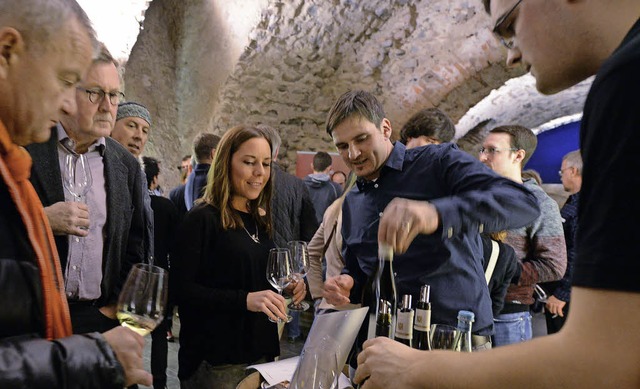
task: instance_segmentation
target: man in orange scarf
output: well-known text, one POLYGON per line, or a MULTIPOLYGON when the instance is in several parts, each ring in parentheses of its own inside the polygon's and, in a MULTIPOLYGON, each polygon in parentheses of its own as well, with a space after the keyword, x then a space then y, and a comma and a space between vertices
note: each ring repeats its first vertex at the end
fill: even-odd
POLYGON ((103 334, 72 335, 67 303, 63 293, 63 283, 59 261, 51 230, 40 201, 29 181, 31 158, 23 147, 31 143, 46 141, 50 135, 50 127, 56 124, 62 109, 68 112, 76 111, 75 90, 90 64, 95 37, 86 14, 74 0, 0 0, 0 302, 0 387, 57 388, 117 388, 136 383, 151 384, 151 376, 142 369, 143 338, 127 329, 120 327, 103 334))

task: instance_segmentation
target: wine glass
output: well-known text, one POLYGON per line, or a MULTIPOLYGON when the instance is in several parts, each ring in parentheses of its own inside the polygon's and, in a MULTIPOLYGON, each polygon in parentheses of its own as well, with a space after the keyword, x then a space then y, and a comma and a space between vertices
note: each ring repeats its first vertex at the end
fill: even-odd
MULTIPOLYGON (((306 241, 291 241, 287 243, 291 254, 293 269, 292 277, 295 282, 303 282, 309 267, 309 255, 306 241)), ((307 302, 303 301, 297 304, 292 301, 288 306, 290 310, 297 311, 306 311, 310 306, 307 302)))
POLYGON ((82 154, 66 154, 65 156, 63 176, 63 186, 73 195, 76 202, 81 202, 83 198, 88 192, 92 184, 92 177, 88 161, 86 155, 82 154))
POLYGON ((455 327, 449 325, 443 324, 432 324, 430 333, 432 349, 451 350, 455 350, 458 343, 460 331, 455 327))
POLYGON ((342 370, 339 365, 340 347, 339 343, 329 335, 326 335, 316 343, 305 344, 291 380, 290 389, 334 389, 338 387, 338 381, 342 370))
POLYGON ((129 273, 123 288, 119 296, 117 307, 117 317, 121 325, 131 329, 141 335, 144 336, 151 332, 164 318, 164 313, 167 302, 167 296, 168 272, 159 267, 147 264, 139 263, 134 265, 129 273))
MULTIPOLYGON (((281 296, 284 288, 285 288, 290 284, 291 280, 292 267, 288 249, 280 248, 274 248, 270 250, 266 270, 266 277, 268 281, 278 292, 281 296)), ((276 320, 269 317, 270 321, 279 323, 283 321, 280 317, 276 320)), ((286 323, 291 321, 292 317, 288 314, 286 323)))

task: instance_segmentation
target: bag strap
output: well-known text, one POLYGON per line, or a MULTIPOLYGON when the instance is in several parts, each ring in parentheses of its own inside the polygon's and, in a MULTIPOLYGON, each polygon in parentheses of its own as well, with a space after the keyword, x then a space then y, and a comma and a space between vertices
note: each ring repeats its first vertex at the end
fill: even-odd
POLYGON ((492 275, 496 266, 500 248, 498 244, 495 240, 491 240, 492 245, 492 249, 488 266, 485 272, 485 279, 487 283, 488 285, 489 283, 492 275))
POLYGON ((322 251, 321 258, 324 257, 327 250, 332 240, 337 228, 337 222, 338 224, 337 218, 333 225, 330 235, 328 239, 325 243, 322 251))

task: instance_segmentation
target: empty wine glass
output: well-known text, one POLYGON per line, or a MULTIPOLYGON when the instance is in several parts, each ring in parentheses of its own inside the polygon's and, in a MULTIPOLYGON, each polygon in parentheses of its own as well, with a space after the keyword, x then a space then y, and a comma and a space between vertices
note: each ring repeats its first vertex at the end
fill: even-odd
MULTIPOLYGON (((303 282, 309 267, 309 255, 306 241, 288 241, 288 247, 291 253, 291 257, 293 268, 292 279, 297 282, 303 282)), ((288 306, 292 311, 306 311, 310 306, 307 302, 303 301, 297 304, 292 301, 288 306)))
POLYGON ((63 186, 73 195, 76 202, 82 202, 83 198, 88 192, 92 184, 92 177, 88 161, 86 155, 82 154, 66 154, 65 159, 63 175, 63 186))
POLYGON ((340 344, 328 334, 317 342, 305 345, 291 380, 290 389, 334 389, 338 387, 338 380, 342 370, 339 364, 340 344))
MULTIPOLYGON (((280 248, 274 248, 270 250, 266 270, 266 277, 268 281, 278 292, 281 296, 283 290, 289 285, 291 281, 292 267, 288 249, 280 248)), ((279 323, 283 321, 281 318, 274 320, 269 316, 270 321, 279 323)), ((288 314, 287 319, 287 323, 291 321, 292 317, 288 314)))
POLYGON ((432 349, 451 350, 455 350, 458 343, 459 336, 460 332, 456 327, 444 324, 432 324, 430 333, 432 349))
POLYGON ((122 326, 129 328, 143 336, 147 335, 162 321, 167 301, 167 296, 168 272, 161 268, 153 265, 139 263, 134 265, 129 273, 123 288, 119 296, 117 307, 117 317, 122 326))

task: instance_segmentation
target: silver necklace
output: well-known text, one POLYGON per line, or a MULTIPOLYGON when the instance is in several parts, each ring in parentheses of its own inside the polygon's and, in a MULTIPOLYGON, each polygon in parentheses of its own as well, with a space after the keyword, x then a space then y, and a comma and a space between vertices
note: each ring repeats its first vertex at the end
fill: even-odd
POLYGON ((256 230, 255 234, 250 234, 249 232, 243 224, 243 228, 247 234, 254 242, 259 244, 260 242, 258 232, 257 221, 256 223, 254 219, 254 222, 256 230))

